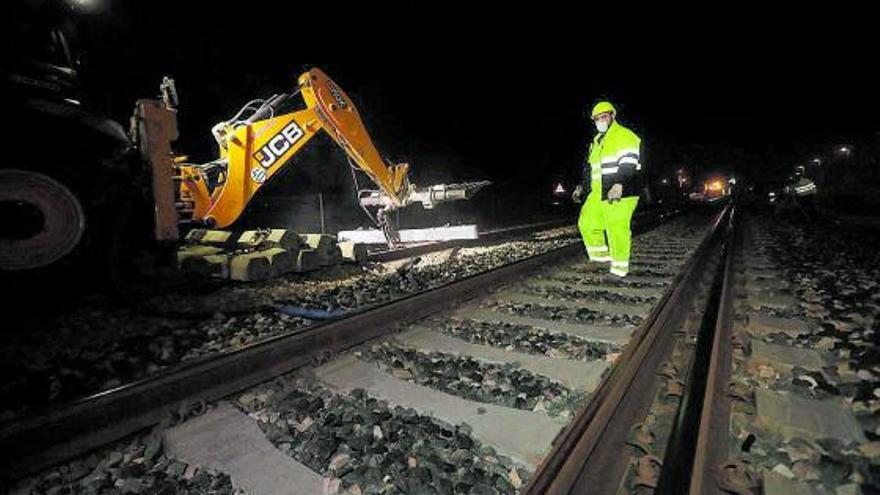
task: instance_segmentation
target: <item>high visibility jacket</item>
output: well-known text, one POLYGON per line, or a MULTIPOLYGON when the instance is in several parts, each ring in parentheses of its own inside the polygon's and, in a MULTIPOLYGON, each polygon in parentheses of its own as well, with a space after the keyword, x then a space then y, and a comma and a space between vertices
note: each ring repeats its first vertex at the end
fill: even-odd
POLYGON ((640 195, 642 185, 642 166, 640 160, 640 148, 641 140, 635 133, 620 124, 615 119, 605 133, 597 133, 591 144, 584 168, 584 179, 588 192, 592 190, 594 186, 601 184, 601 199, 606 199, 608 191, 614 184, 620 183, 623 188, 623 197, 640 195))

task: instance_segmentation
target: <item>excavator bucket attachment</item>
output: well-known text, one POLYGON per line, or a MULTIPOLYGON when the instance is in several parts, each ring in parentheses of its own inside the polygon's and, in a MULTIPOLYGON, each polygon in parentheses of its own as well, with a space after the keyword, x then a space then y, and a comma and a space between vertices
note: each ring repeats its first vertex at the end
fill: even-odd
POLYGON ((445 202, 461 200, 469 200, 481 189, 491 184, 491 181, 476 181, 457 184, 446 184, 436 185, 425 188, 416 188, 411 194, 409 198, 410 203, 420 202, 425 209, 431 209, 437 204, 445 202))
MULTIPOLYGON (((418 202, 426 209, 432 209, 438 204, 446 202, 471 199, 479 190, 491 184, 491 181, 475 181, 456 184, 442 184, 425 187, 413 187, 407 196, 404 207, 418 202)), ((379 190, 363 191, 359 199, 362 206, 393 208, 394 203, 386 194, 379 190)))
MULTIPOLYGON (((387 218, 387 213, 398 208, 393 199, 380 190, 361 191, 359 200, 362 207, 377 207, 380 230, 372 231, 348 231, 339 233, 340 238, 348 236, 351 240, 367 243, 374 243, 381 239, 392 248, 403 242, 420 242, 477 239, 477 230, 475 225, 466 226, 419 229, 414 229, 398 232, 387 218)), ((432 209, 438 204, 452 201, 469 200, 481 189, 491 184, 491 181, 476 181, 457 184, 440 184, 422 188, 411 186, 402 206, 402 208, 419 202, 425 209, 432 209)))

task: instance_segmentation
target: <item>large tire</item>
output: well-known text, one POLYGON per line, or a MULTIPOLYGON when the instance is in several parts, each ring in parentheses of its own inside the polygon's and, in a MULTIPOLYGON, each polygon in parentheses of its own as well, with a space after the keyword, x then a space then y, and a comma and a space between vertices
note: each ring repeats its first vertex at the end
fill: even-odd
POLYGON ((81 202, 67 186, 46 175, 32 171, 13 169, 0 169, 0 271, 24 271, 43 268, 58 262, 73 251, 81 242, 86 226, 85 213, 81 202))
POLYGON ((28 320, 77 307, 82 298, 106 287, 109 280, 109 254, 111 250, 114 212, 125 183, 121 182, 112 187, 107 185, 118 180, 115 174, 104 174, 98 169, 75 169, 78 173, 66 173, 47 167, 33 167, 29 169, 0 168, 0 282, 11 289, 5 299, 11 310, 5 313, 15 320, 28 320))

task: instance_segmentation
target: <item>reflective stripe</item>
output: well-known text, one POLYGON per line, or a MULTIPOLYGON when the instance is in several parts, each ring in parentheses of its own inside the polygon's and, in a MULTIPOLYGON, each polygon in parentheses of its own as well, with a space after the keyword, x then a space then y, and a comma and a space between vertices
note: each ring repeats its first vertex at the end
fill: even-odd
POLYGON ((625 277, 628 273, 628 270, 622 269, 618 269, 614 267, 610 267, 610 273, 621 277, 625 277))
POLYGON ((628 261, 612 261, 612 266, 617 267, 624 268, 628 268, 629 264, 628 261))
POLYGON ((638 158, 639 154, 639 148, 626 148, 628 149, 619 150, 615 155, 603 157, 603 159, 616 161, 623 157, 627 155, 632 155, 638 158))
POLYGON ((639 165, 639 160, 637 154, 628 153, 624 153, 613 158, 607 158, 600 163, 601 167, 604 168, 611 167, 615 167, 621 164, 634 164, 639 165))
POLYGON ((608 251, 608 247, 606 246, 600 246, 602 247, 596 246, 590 246, 592 247, 587 247, 587 251, 590 252, 604 252, 608 251))
POLYGON ((611 261, 611 257, 609 256, 590 256, 590 260, 592 261, 599 262, 607 262, 611 261))
POLYGON ((602 174, 600 173, 596 173, 598 174, 591 174, 591 178, 592 180, 596 180, 601 179, 602 174))
POLYGON ((603 175, 618 173, 619 168, 618 166, 603 168, 601 174, 603 175))

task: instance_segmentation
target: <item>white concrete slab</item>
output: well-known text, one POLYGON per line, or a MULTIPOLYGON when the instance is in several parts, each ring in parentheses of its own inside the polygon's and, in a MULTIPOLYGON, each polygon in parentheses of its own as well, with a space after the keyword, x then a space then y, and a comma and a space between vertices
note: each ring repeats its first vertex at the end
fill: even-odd
POLYGON ((775 291, 782 291, 791 292, 791 284, 784 279, 785 278, 779 277, 768 276, 762 273, 748 272, 740 277, 740 281, 750 290, 775 291))
POLYGON ((603 360, 582 361, 509 351, 491 346, 472 343, 425 328, 417 327, 396 335, 392 339, 404 346, 429 351, 436 351, 468 356, 481 360, 500 363, 515 363, 523 368, 556 381, 570 388, 588 392, 593 390, 600 380, 604 371, 609 367, 610 363, 603 360))
POLYGON ((567 278, 576 277, 583 283, 601 285, 609 287, 615 287, 619 281, 621 286, 625 286, 635 284, 660 284, 665 287, 671 284, 673 277, 646 276, 630 274, 622 278, 610 274, 605 270, 599 271, 594 273, 578 272, 573 272, 569 270, 559 269, 546 272, 543 277, 553 279, 557 277, 563 277, 567 278))
POLYGON ((772 316, 761 311, 752 311, 747 314, 747 321, 745 327, 748 332, 756 336, 762 336, 774 333, 783 332, 793 337, 810 332, 810 325, 807 320, 798 318, 785 318, 772 316))
POLYGON ((819 370, 828 365, 828 361, 824 355, 818 352, 808 349, 790 346, 767 343, 763 341, 751 338, 750 343, 752 353, 750 358, 750 362, 757 363, 763 363, 775 366, 784 366, 789 367, 800 366, 808 369, 819 370))
POLYGON ((635 327, 617 327, 589 325, 553 320, 549 320, 515 315, 486 308, 472 307, 466 307, 458 310, 452 314, 453 318, 471 319, 486 322, 499 321, 514 324, 525 325, 545 329, 550 332, 565 333, 593 341, 624 345, 629 342, 635 327))
POLYGON ((371 396, 385 400, 390 404, 414 408, 422 414, 430 415, 454 424, 465 422, 472 427, 473 435, 485 444, 493 446, 499 453, 506 455, 520 463, 534 469, 550 449, 552 440, 565 424, 565 420, 538 413, 467 400, 399 379, 383 371, 375 364, 361 361, 350 354, 341 357, 316 369, 315 374, 319 380, 332 388, 345 392, 361 387, 371 396))
POLYGON ((854 442, 863 443, 867 441, 864 433, 853 415, 852 410, 842 399, 809 399, 789 394, 779 393, 759 388, 755 390, 758 421, 780 433, 786 439, 797 437, 811 439, 836 438, 846 443, 854 442))
POLYGON ((640 261, 665 262, 667 261, 671 263, 680 264, 685 262, 689 256, 690 252, 684 252, 674 255, 661 254, 649 252, 631 252, 631 261, 640 261))
POLYGON ((277 449, 267 438, 254 420, 227 402, 221 402, 216 408, 164 432, 164 447, 167 454, 189 464, 207 467, 228 474, 231 478, 234 487, 243 489, 250 495, 311 495, 323 493, 325 484, 323 477, 277 449))
POLYGON ((595 301, 586 299, 580 300, 565 299, 561 298, 549 299, 534 295, 520 292, 516 287, 512 289, 500 291, 493 295, 491 299, 496 301, 503 302, 563 307, 575 309, 583 308, 611 315, 632 315, 645 316, 650 312, 652 305, 643 303, 637 304, 615 304, 602 301, 595 301))
MULTIPOLYGON (((458 226, 418 229, 403 229, 399 231, 400 242, 411 242, 465 240, 478 239, 477 225, 463 225, 458 226)), ((338 241, 350 241, 367 244, 383 244, 387 243, 384 233, 377 229, 341 231, 337 234, 338 241)))
MULTIPOLYGON (((674 261, 665 259, 644 259, 630 258, 630 268, 639 267, 646 267, 655 270, 674 270, 680 267, 683 263, 677 260, 674 261)), ((571 268, 581 271, 587 270, 588 271, 592 270, 594 266, 608 266, 608 262, 590 262, 586 260, 571 266, 571 268)))
POLYGON ((753 309, 759 310, 766 308, 781 310, 795 310, 799 309, 799 301, 794 296, 776 291, 770 291, 748 290, 746 300, 747 305, 753 309))
POLYGON ((568 288, 581 291, 604 291, 616 293, 629 296, 648 297, 660 297, 665 293, 664 289, 651 287, 645 288, 604 286, 599 284, 584 284, 561 282, 557 280, 551 280, 538 279, 527 282, 527 286, 550 288, 568 288))

